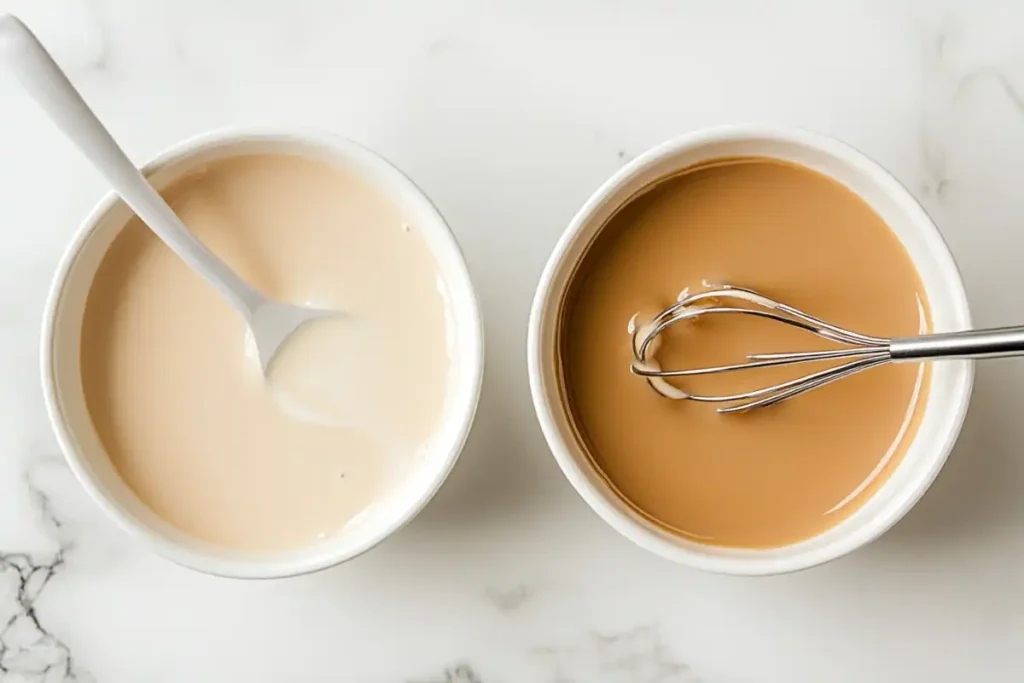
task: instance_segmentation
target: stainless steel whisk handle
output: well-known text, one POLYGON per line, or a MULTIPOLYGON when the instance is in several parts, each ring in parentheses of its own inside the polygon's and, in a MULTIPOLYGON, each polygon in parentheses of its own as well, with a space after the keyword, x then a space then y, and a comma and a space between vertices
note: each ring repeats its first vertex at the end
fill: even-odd
POLYGON ((1024 355, 1024 326, 1019 326, 895 338, 871 336, 838 326, 752 290, 728 285, 721 285, 684 295, 645 325, 632 327, 634 363, 630 367, 631 372, 644 378, 653 389, 665 397, 719 405, 718 413, 739 413, 780 403, 853 375, 890 363, 950 359, 978 359, 1024 355), (647 356, 658 335, 672 325, 715 315, 753 316, 797 328, 827 340, 841 347, 821 350, 748 354, 745 362, 714 366, 664 370, 647 356), (698 394, 667 381, 672 380, 684 381, 699 376, 818 363, 829 361, 823 369, 810 368, 805 375, 736 393, 698 394))
POLYGON ((981 359, 1024 355, 1024 326, 1009 327, 925 335, 892 339, 889 350, 893 361, 913 361, 933 359, 981 359))

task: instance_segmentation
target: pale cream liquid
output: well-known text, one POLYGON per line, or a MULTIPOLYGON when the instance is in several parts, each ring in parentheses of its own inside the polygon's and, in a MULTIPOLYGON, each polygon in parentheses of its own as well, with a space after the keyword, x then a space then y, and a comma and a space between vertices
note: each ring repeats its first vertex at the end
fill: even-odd
POLYGON ((113 243, 95 278, 86 307, 82 346, 83 385, 94 425, 116 469, 141 500, 162 518, 191 535, 217 545, 256 551, 270 551, 305 546, 340 530, 385 497, 408 474, 442 418, 449 368, 446 297, 436 262, 413 222, 367 181, 325 163, 284 155, 259 155, 219 161, 173 185, 164 195, 187 226, 245 279, 273 298, 343 311, 345 315, 305 326, 284 344, 265 379, 247 344, 245 322, 141 223, 133 219, 113 243))

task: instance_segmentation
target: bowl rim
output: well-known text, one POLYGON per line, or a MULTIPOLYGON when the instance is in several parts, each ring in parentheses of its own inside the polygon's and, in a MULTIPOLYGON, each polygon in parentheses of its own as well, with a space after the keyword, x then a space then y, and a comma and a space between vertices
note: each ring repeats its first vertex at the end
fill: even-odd
POLYGON ((942 468, 960 434, 970 400, 974 378, 974 361, 963 362, 961 389, 952 399, 955 414, 944 442, 937 443, 934 454, 917 477, 907 484, 902 498, 880 510, 875 519, 824 546, 787 557, 758 557, 756 549, 742 556, 722 556, 674 544, 669 532, 655 532, 626 513, 608 494, 597 487, 573 455, 580 447, 563 439, 544 381, 545 353, 541 337, 547 309, 558 292, 553 284, 576 238, 610 197, 636 174, 666 158, 710 144, 757 139, 790 142, 811 147, 832 157, 850 162, 864 170, 881 189, 927 231, 939 249, 943 269, 949 271, 953 291, 950 307, 965 326, 971 326, 968 302, 959 267, 938 227, 910 191, 884 167, 856 148, 833 137, 795 126, 755 122, 718 125, 683 133, 656 145, 626 164, 599 186, 572 218, 555 245, 539 279, 530 311, 527 344, 527 358, 531 395, 535 411, 550 452, 575 490, 598 516, 619 533, 654 554, 692 568, 719 574, 750 576, 772 575, 803 570, 835 560, 878 538, 901 519, 926 492, 942 468))
POLYGON ((44 309, 40 342, 40 368, 47 415, 68 466, 94 502, 130 536, 144 542, 159 555, 179 565, 204 573, 228 578, 257 579, 281 578, 312 573, 343 563, 367 552, 402 528, 420 513, 444 483, 460 456, 472 427, 479 404, 484 372, 484 331, 478 296, 461 247, 449 224, 425 192, 404 172, 381 154, 360 143, 335 133, 313 128, 274 126, 228 126, 191 136, 161 151, 141 167, 142 173, 147 176, 172 163, 185 160, 217 145, 265 141, 296 142, 333 152, 388 174, 429 212, 433 226, 449 244, 455 256, 445 274, 459 286, 465 285, 471 324, 460 331, 460 353, 469 355, 470 376, 465 379, 468 405, 448 419, 460 421, 456 437, 434 477, 405 502, 401 513, 360 544, 333 552, 328 546, 321 552, 297 559, 221 559, 195 552, 155 531, 123 510, 94 478, 84 465, 71 429, 63 415, 54 368, 54 344, 61 300, 70 272, 80 253, 103 219, 121 200, 115 192, 110 191, 93 207, 77 228, 52 278, 44 309))

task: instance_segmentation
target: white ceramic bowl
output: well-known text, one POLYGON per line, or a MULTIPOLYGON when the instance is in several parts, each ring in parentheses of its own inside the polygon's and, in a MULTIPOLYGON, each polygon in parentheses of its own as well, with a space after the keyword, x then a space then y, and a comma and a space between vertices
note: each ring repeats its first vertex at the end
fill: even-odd
POLYGON ((669 533, 641 517, 622 501, 594 471, 572 433, 567 414, 558 397, 555 340, 559 312, 567 282, 590 241, 621 206, 648 184, 698 162, 721 157, 764 156, 798 163, 834 178, 866 200, 898 236, 918 269, 930 306, 934 332, 952 331, 970 328, 968 304, 956 264, 935 225, 906 189, 885 170, 853 148, 829 138, 797 129, 746 125, 711 128, 682 136, 646 152, 615 174, 583 206, 560 239, 543 272, 531 312, 528 341, 528 362, 534 405, 547 442, 563 472, 581 496, 608 524, 641 546, 657 554, 695 568, 728 574, 759 575, 799 570, 837 558, 873 540, 897 522, 924 493, 944 463, 961 429, 973 383, 973 363, 965 361, 935 363, 921 426, 902 461, 879 491, 850 517, 820 535, 789 546, 763 550, 720 548, 696 543, 669 533))
POLYGON ((194 569, 218 575, 245 578, 270 578, 305 573, 346 561, 370 549, 412 519, 438 490, 457 460, 475 414, 482 379, 483 361, 482 323, 472 283, 456 240, 441 215, 413 182, 380 156, 357 144, 327 133, 227 130, 186 141, 159 156, 143 170, 159 189, 201 164, 223 157, 253 153, 290 153, 325 160, 359 173, 387 193, 417 224, 436 259, 449 294, 454 342, 452 385, 441 426, 428 453, 395 493, 374 507, 364 520, 316 545, 282 554, 253 555, 212 547, 187 536, 154 515, 121 480, 100 443, 87 412, 82 387, 79 350, 85 301, 95 272, 107 248, 131 215, 128 208, 112 194, 104 199, 85 220, 58 268, 47 303, 42 336, 42 370, 44 391, 50 418, 69 466, 101 508, 121 526, 148 543, 163 556, 194 569))

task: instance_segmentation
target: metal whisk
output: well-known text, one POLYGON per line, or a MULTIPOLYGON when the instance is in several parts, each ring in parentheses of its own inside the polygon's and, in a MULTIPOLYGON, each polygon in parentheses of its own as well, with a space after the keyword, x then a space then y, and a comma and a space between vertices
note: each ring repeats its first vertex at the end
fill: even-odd
POLYGON ((908 362, 941 359, 975 359, 1024 355, 1024 326, 924 335, 912 337, 886 338, 862 334, 834 325, 749 289, 726 285, 718 285, 713 288, 692 294, 684 293, 677 302, 643 325, 631 324, 634 359, 630 369, 634 374, 646 378, 654 390, 669 398, 730 405, 718 408, 718 413, 735 413, 773 405, 857 373, 892 362, 908 362), (748 355, 746 362, 731 365, 679 370, 662 370, 654 357, 660 334, 675 324, 710 315, 743 315, 764 318, 804 330, 844 346, 838 349, 787 353, 761 353, 748 355), (715 396, 693 394, 666 382, 665 378, 679 378, 823 361, 844 361, 837 365, 771 386, 736 394, 715 396))

